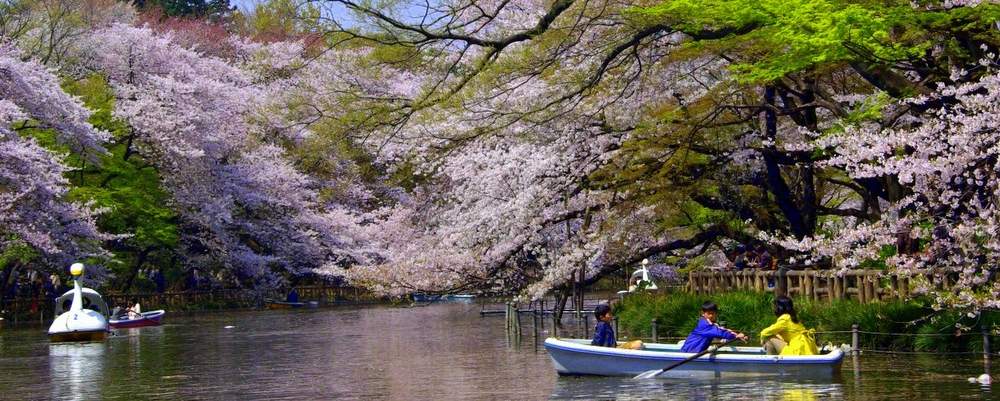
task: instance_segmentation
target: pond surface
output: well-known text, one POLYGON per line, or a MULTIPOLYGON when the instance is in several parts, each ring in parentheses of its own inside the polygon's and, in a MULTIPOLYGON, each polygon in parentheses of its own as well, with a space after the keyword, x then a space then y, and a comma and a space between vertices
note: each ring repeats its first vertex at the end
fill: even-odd
POLYGON ((102 343, 50 344, 42 326, 0 329, 0 399, 43 399, 110 400, 121 399, 302 400, 325 399, 364 400, 539 400, 543 399, 692 400, 955 400, 1000 399, 992 388, 968 383, 966 378, 983 373, 982 361, 972 356, 956 358, 932 355, 906 356, 863 355, 859 376, 854 375, 852 362, 846 361, 841 378, 813 383, 772 378, 696 381, 667 379, 639 381, 623 378, 558 378, 541 343, 534 339, 531 316, 523 316, 521 340, 507 336, 502 315, 479 317, 480 306, 473 304, 436 304, 424 307, 381 307, 305 310, 220 312, 186 316, 166 316, 164 326, 120 331, 102 343))

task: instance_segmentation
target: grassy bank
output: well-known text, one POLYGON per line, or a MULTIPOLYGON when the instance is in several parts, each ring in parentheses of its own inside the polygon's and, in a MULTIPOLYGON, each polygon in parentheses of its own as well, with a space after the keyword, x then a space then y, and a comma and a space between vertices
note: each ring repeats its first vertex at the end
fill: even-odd
MULTIPOLYGON (((849 301, 811 301, 804 299, 795 299, 796 310, 802 323, 818 332, 850 331, 853 324, 858 324, 861 331, 884 333, 900 333, 896 335, 881 335, 863 334, 859 337, 863 349, 935 351, 982 351, 981 326, 996 335, 1000 326, 1000 313, 988 312, 971 316, 961 311, 934 311, 923 300, 900 301, 866 304, 849 301)), ((656 317, 659 337, 685 337, 696 324, 702 302, 710 298, 720 306, 720 320, 727 327, 750 334, 752 344, 759 344, 759 331, 775 321, 772 309, 773 294, 738 292, 704 296, 678 292, 669 294, 632 294, 615 308, 622 334, 632 337, 647 337, 651 335, 651 320, 656 317)), ((851 343, 850 333, 821 334, 816 335, 817 343, 851 343)), ((998 339, 994 337, 991 342, 996 343, 998 339)))

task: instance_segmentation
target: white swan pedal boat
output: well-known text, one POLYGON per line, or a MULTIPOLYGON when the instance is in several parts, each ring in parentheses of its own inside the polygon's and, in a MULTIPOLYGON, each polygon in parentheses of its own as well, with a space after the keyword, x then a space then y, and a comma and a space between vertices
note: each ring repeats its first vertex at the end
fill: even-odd
MULTIPOLYGON (((844 352, 837 348, 819 355, 805 356, 791 356, 767 355, 761 347, 722 346, 715 352, 709 353, 663 373, 660 377, 707 377, 767 375, 781 375, 820 378, 839 375, 844 352)), ((567 339, 547 338, 544 345, 558 373, 565 375, 635 376, 646 371, 662 369, 691 357, 694 353, 680 352, 681 344, 669 344, 647 343, 642 350, 630 350, 590 345, 590 339, 567 339)))
POLYGON ((108 324, 105 317, 108 313, 107 306, 100 294, 93 290, 82 286, 80 280, 84 267, 82 263, 74 263, 70 270, 74 283, 73 289, 56 299, 55 311, 56 317, 48 330, 48 335, 51 341, 55 342, 66 341, 97 341, 104 340, 108 332, 108 324), (63 311, 63 304, 68 301, 70 305, 68 310, 63 311), (86 302, 87 307, 83 307, 86 302))

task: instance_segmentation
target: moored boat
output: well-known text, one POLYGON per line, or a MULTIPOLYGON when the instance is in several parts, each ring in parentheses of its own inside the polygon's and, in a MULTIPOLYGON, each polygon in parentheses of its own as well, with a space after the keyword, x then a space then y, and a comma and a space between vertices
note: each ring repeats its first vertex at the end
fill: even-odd
POLYGON ((438 294, 415 293, 411 294, 413 301, 418 303, 425 302, 433 302, 440 301, 443 296, 438 294))
POLYGON ((97 341, 102 340, 106 337, 108 330, 108 324, 106 319, 107 311, 107 306, 102 297, 94 290, 82 287, 79 280, 83 272, 83 265, 75 262, 70 269, 74 282, 74 288, 62 296, 56 299, 56 317, 48 330, 50 340, 55 342, 64 341, 97 341), (63 304, 67 300, 71 306, 63 313, 63 304))
POLYGON ((475 299, 475 295, 471 294, 431 294, 421 293, 412 293, 411 296, 414 302, 422 303, 427 302, 464 302, 466 303, 471 302, 475 299))
POLYGON ((165 314, 165 310, 153 310, 155 311, 142 312, 139 317, 131 318, 124 317, 120 318, 113 318, 109 320, 109 326, 116 329, 125 328, 132 328, 152 326, 157 326, 161 324, 161 319, 165 314))
POLYGON ((265 306, 269 309, 282 309, 301 308, 307 306, 307 303, 303 302, 296 302, 274 301, 267 301, 265 306))
MULTIPOLYGON (((808 356, 793 356, 767 355, 761 347, 722 346, 716 352, 710 353, 663 373, 663 377, 778 375, 822 378, 839 374, 844 352, 836 348, 824 354, 808 356)), ((567 339, 547 338, 544 345, 560 375, 634 376, 647 371, 661 369, 689 358, 695 354, 680 352, 681 344, 666 344, 646 343, 643 350, 630 350, 589 345, 590 339, 567 339)))

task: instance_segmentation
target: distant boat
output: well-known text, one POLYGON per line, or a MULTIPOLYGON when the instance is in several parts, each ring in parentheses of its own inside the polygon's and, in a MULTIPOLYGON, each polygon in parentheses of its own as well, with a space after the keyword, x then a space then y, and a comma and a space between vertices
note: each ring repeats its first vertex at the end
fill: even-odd
POLYGON ((410 294, 415 302, 471 302, 475 297, 475 295, 469 294, 451 294, 447 295, 419 293, 410 294))
POLYGON ((304 302, 295 302, 275 301, 270 300, 266 302, 266 307, 269 309, 285 309, 300 308, 308 306, 308 304, 304 302))
POLYGON ((110 319, 109 324, 111 328, 119 329, 120 328, 132 328, 152 326, 157 326, 161 324, 161 319, 165 314, 165 310, 156 310, 154 311, 144 312, 138 317, 130 319, 126 317, 110 319))
POLYGON ((447 300, 455 302, 472 302, 476 295, 468 294, 453 294, 446 296, 447 300))
POLYGON ((438 294, 412 293, 411 295, 414 302, 434 302, 442 300, 442 295, 438 294))
POLYGON ((108 323, 105 317, 108 313, 107 305, 99 293, 91 289, 82 287, 79 281, 85 267, 80 263, 74 263, 71 267, 70 271, 73 277, 74 288, 56 299, 55 312, 57 316, 48 329, 48 334, 51 341, 99 341, 105 339, 108 332, 108 323), (64 305, 67 301, 71 302, 68 310, 63 311, 64 305), (83 307, 86 302, 88 308, 83 307))

